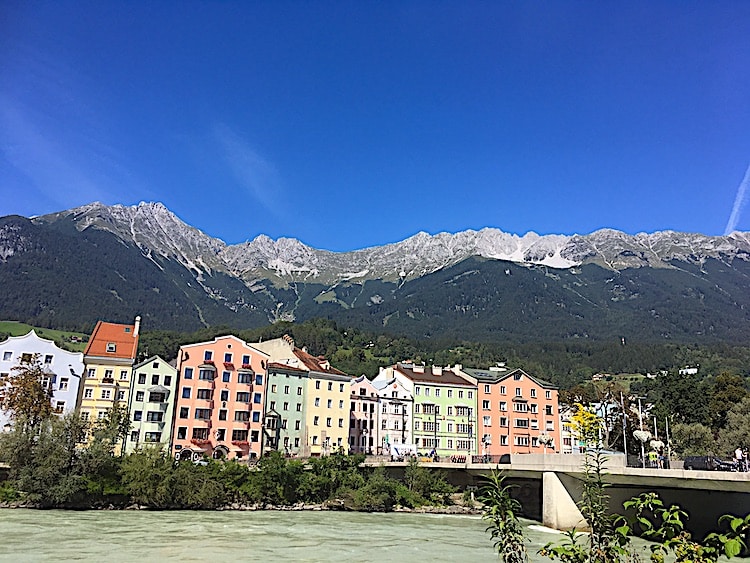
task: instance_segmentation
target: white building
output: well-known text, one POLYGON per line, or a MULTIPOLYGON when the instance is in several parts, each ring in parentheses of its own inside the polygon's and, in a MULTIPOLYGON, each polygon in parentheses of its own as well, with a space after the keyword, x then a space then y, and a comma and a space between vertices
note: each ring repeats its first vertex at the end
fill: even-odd
POLYGON ((405 386, 403 381, 395 377, 393 368, 381 368, 380 373, 371 382, 376 389, 379 397, 379 415, 376 423, 379 431, 378 444, 378 452, 387 455, 391 453, 391 448, 395 445, 414 445, 414 436, 412 428, 413 418, 413 408, 414 400, 412 391, 405 386))
MULTIPOLYGON (((63 414, 76 410, 79 384, 84 370, 83 353, 70 352, 60 348, 51 340, 39 337, 33 330, 23 336, 11 337, 0 343, 0 381, 5 381, 14 373, 13 368, 21 365, 22 362, 31 362, 36 354, 46 376, 43 383, 50 386, 52 391, 52 406, 56 413, 63 414)), ((0 410, 0 430, 8 431, 11 427, 9 412, 0 410)))

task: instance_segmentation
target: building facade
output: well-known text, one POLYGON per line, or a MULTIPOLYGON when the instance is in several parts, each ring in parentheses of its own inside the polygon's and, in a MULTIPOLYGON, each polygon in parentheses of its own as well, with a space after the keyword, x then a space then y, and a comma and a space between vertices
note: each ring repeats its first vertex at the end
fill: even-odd
POLYGON ((391 448, 400 445, 408 444, 413 446, 414 442, 411 422, 413 414, 413 395, 396 377, 377 377, 371 382, 377 389, 379 401, 379 413, 377 425, 379 432, 377 441, 379 445, 378 454, 391 455, 395 453, 391 448))
MULTIPOLYGON (((127 408, 128 403, 132 369, 137 353, 140 324, 140 317, 136 317, 134 324, 130 325, 111 323, 99 321, 90 338, 84 353, 85 374, 80 388, 79 400, 81 417, 92 422, 104 418, 115 405, 127 408)), ((120 452, 119 445, 116 452, 120 452)))
POLYGON ((268 366, 268 381, 266 399, 264 433, 264 451, 273 450, 278 450, 289 456, 301 456, 305 450, 305 444, 303 438, 306 415, 306 405, 307 387, 309 380, 307 370, 281 363, 270 362, 268 366))
POLYGON ((561 439, 558 394, 557 388, 546 382, 532 376, 520 369, 508 369, 503 364, 485 370, 468 368, 463 371, 477 381, 480 454, 495 456, 505 454, 536 453, 551 453, 560 452, 561 439))
POLYGON ((382 452, 379 419, 379 396, 378 389, 363 375, 351 379, 350 386, 349 440, 349 453, 378 454, 382 452))
POLYGON ((266 367, 268 355, 234 336, 220 336, 211 341, 181 346, 178 358, 179 381, 176 396, 175 420, 172 441, 173 455, 179 459, 199 459, 204 456, 242 460, 255 459, 261 455, 262 448, 263 412, 266 388, 266 367))
MULTIPOLYGON (((76 410, 79 386, 84 369, 83 353, 70 352, 60 348, 51 340, 40 337, 32 330, 24 336, 11 337, 0 343, 0 394, 3 386, 15 372, 13 368, 37 361, 45 375, 42 383, 52 391, 52 406, 55 413, 64 414, 76 410)), ((0 431, 10 430, 11 424, 9 413, 0 410, 0 431)))
MULTIPOLYGON (((272 418, 277 418, 282 428, 286 417, 287 435, 278 432, 277 450, 283 448, 283 440, 287 436, 292 444, 299 438, 299 449, 293 447, 295 453, 303 457, 327 455, 346 448, 348 444, 349 430, 349 398, 350 376, 332 366, 326 358, 309 354, 306 349, 297 347, 290 336, 286 335, 280 338, 254 344, 258 348, 269 355, 273 371, 285 375, 291 375, 292 371, 285 373, 279 370, 284 367, 306 373, 302 377, 307 380, 301 386, 304 399, 303 406, 300 412, 305 416, 296 430, 297 415, 294 415, 295 429, 291 429, 289 425, 291 418, 283 416, 284 397, 278 395, 285 386, 277 377, 277 390, 266 404, 266 414, 272 418)), ((272 434, 276 434, 275 429, 267 429, 266 440, 273 439, 272 434)))
POLYGON ((477 453, 476 424, 476 387, 469 377, 462 372, 459 365, 453 368, 406 363, 401 363, 383 369, 373 381, 394 378, 413 396, 412 411, 406 417, 408 425, 410 419, 414 446, 420 452, 448 458, 452 456, 470 456, 477 453))
POLYGON ((177 385, 177 369, 158 356, 155 356, 133 367, 130 395, 128 410, 131 429, 125 443, 125 452, 130 453, 144 446, 158 447, 169 452, 172 433, 175 402, 175 392, 177 385))

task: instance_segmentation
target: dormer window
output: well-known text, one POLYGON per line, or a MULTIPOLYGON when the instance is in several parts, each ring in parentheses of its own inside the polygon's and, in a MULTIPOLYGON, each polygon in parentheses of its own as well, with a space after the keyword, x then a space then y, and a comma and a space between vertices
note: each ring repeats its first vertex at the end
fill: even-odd
POLYGON ((115 353, 116 351, 116 343, 112 342, 108 342, 106 346, 106 349, 107 353, 115 353))

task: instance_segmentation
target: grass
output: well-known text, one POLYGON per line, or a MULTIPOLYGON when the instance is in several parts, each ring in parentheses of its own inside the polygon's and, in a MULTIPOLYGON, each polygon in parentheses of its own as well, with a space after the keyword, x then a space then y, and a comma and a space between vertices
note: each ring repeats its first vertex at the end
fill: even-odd
POLYGON ((7 334, 11 336, 21 336, 26 335, 31 329, 35 330, 36 334, 42 338, 53 340, 67 350, 75 352, 83 352, 89 337, 89 335, 79 332, 65 331, 36 327, 15 321, 0 321, 0 333, 7 334), (77 337, 82 342, 75 342, 71 341, 71 337, 77 337))

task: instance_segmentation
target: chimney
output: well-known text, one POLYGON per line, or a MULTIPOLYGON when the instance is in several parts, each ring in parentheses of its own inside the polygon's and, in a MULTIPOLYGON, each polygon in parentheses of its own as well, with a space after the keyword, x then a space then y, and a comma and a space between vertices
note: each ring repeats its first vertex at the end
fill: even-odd
POLYGON ((140 328, 141 318, 140 316, 136 316, 135 319, 135 325, 133 333, 134 338, 138 337, 140 328))
POLYGON ((439 376, 443 375, 442 374, 442 367, 432 365, 432 375, 439 376))

